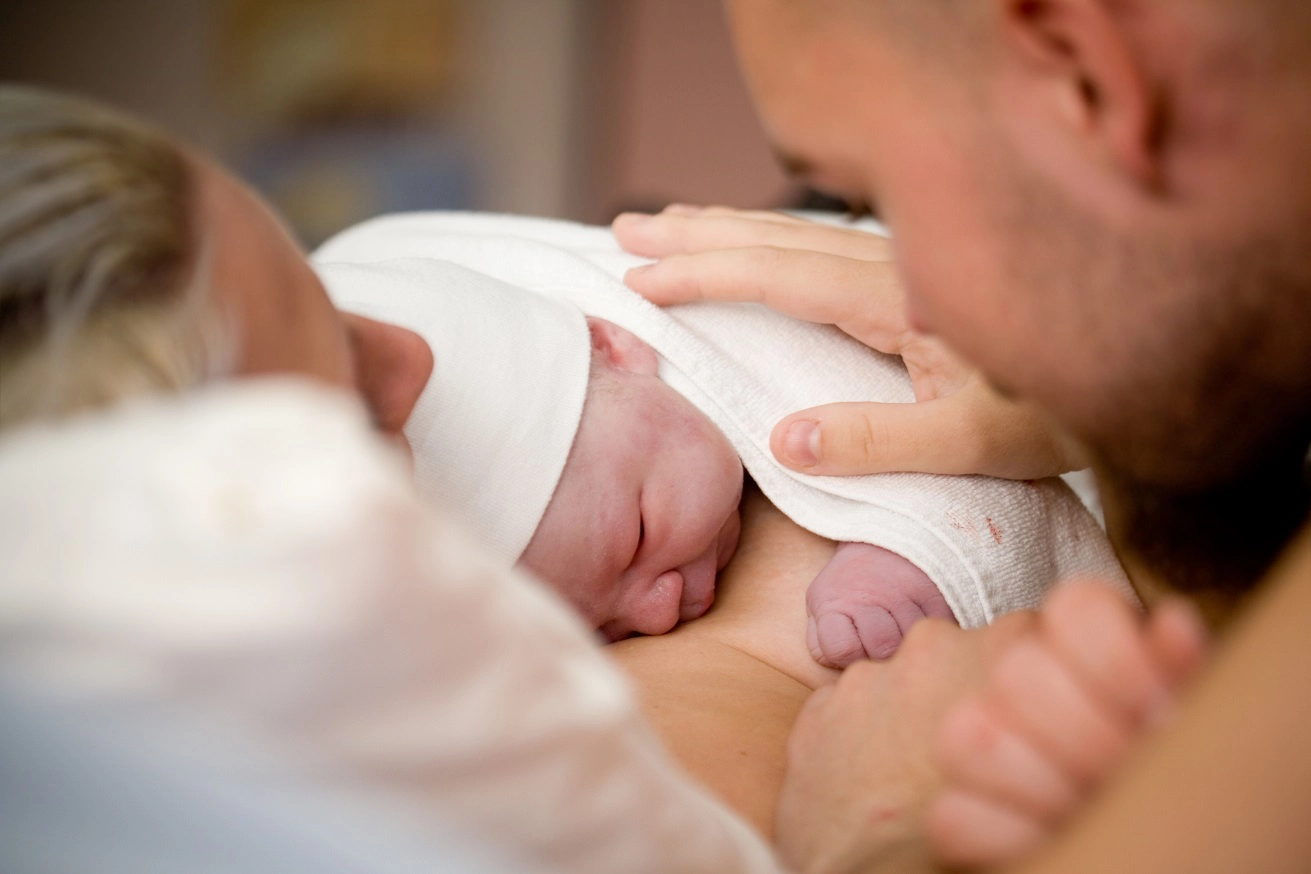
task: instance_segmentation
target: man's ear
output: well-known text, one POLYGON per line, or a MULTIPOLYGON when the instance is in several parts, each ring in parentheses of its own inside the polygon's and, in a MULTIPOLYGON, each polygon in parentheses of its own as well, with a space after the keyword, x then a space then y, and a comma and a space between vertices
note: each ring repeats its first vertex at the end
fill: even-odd
POLYGON ((649 345, 627 330, 613 323, 594 317, 588 317, 587 321, 593 349, 605 355, 610 362, 620 369, 642 375, 656 375, 658 370, 658 359, 656 353, 649 345))
POLYGON ((1154 189, 1161 183, 1162 171, 1158 146, 1160 110, 1121 13, 1116 13, 1109 0, 996 0, 1001 16, 1004 62, 1009 69, 1008 92, 1002 97, 1011 110, 1028 116, 1020 125, 1039 137, 1047 124, 1054 124, 1067 135, 1052 138, 1065 142, 1030 143, 1037 148, 1074 146, 1102 156, 1113 171, 1140 187, 1154 189))

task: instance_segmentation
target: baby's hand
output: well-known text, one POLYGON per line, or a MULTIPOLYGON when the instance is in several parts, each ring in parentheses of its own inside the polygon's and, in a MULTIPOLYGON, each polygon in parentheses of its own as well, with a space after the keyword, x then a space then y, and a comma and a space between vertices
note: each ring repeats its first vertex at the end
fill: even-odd
POLYGON ((924 572, 906 559, 885 549, 862 543, 845 543, 840 545, 830 562, 817 576, 807 591, 806 601, 809 618, 807 640, 810 652, 818 663, 842 669, 861 658, 886 659, 894 653, 911 624, 927 616, 955 620, 954 614, 937 588, 924 572))

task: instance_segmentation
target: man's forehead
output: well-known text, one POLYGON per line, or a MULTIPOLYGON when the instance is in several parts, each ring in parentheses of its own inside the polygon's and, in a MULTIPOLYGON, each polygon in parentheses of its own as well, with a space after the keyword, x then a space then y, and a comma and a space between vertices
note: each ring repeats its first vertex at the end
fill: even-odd
POLYGON ((739 57, 777 163, 788 175, 843 197, 867 199, 872 192, 861 190, 877 132, 873 127, 894 124, 899 116, 898 104, 906 104, 892 93, 904 87, 907 77, 895 74, 882 47, 862 32, 851 36, 833 22, 818 21, 818 13, 812 14, 801 27, 789 26, 794 16, 781 15, 776 11, 794 0, 735 0, 739 57))

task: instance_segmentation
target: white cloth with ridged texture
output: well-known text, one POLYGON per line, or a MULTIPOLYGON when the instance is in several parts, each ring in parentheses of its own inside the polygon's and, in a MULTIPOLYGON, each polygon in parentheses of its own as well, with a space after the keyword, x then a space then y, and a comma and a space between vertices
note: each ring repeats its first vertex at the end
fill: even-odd
POLYGON ((924 570, 940 589, 962 625, 974 628, 1012 610, 1036 607, 1055 581, 1092 575, 1117 585, 1132 598, 1132 589, 1102 529, 1072 491, 1059 479, 1030 482, 915 474, 821 477, 793 472, 775 461, 769 448, 770 431, 780 418, 799 409, 840 401, 912 402, 914 394, 901 359, 876 353, 836 329, 792 319, 758 305, 702 303, 659 309, 622 285, 624 271, 646 261, 622 252, 609 230, 553 220, 466 213, 414 213, 379 217, 342 232, 314 253, 320 269, 332 270, 335 263, 380 264, 398 259, 425 259, 456 264, 513 286, 572 303, 587 313, 620 324, 652 345, 661 357, 660 376, 710 417, 728 437, 766 496, 796 523, 830 540, 872 543, 902 555, 924 570))
POLYGON ((423 258, 405 258, 365 264, 337 263, 319 265, 319 273, 334 302, 343 309, 414 330, 425 338, 434 355, 434 371, 403 430, 413 450, 416 483, 422 493, 454 515, 495 554, 512 565, 528 545, 562 473, 580 421, 589 376, 590 338, 582 311, 566 302, 530 294, 486 275, 446 261, 423 258))

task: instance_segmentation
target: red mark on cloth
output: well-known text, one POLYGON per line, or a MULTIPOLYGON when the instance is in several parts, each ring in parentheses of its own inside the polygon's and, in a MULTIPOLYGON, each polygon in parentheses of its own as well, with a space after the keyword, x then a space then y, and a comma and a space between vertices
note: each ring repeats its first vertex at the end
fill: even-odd
POLYGON ((1001 545, 1003 538, 1004 530, 993 521, 991 517, 987 517, 986 522, 995 542, 1001 545))
POLYGON ((951 528, 971 534, 975 534, 975 529, 973 523, 963 520, 951 512, 946 512, 946 519, 951 528))

